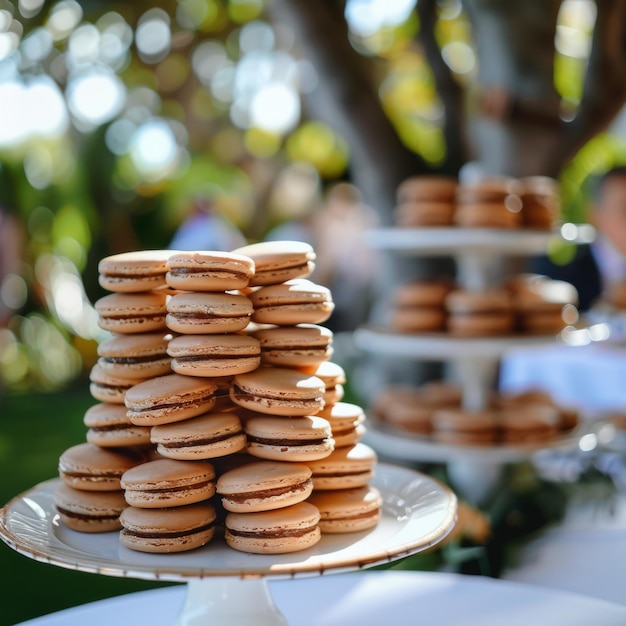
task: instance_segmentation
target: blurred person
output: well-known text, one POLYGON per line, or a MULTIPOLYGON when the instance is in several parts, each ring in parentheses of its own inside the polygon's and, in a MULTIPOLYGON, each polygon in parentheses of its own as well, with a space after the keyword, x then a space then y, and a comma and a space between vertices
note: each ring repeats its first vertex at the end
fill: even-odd
POLYGON ((193 199, 190 213, 180 225, 169 244, 169 249, 186 251, 199 250, 230 251, 249 243, 239 229, 219 212, 212 200, 199 194, 193 199))
POLYGON ((336 332, 354 330, 367 320, 372 302, 374 276, 377 270, 377 255, 366 244, 364 233, 378 224, 377 216, 372 208, 362 202, 360 195, 354 186, 346 183, 339 183, 330 188, 323 203, 301 219, 285 223, 271 230, 266 236, 265 240, 294 240, 305 241, 314 247, 317 257, 315 262, 316 266, 311 280, 327 287, 331 290, 336 309, 326 325, 336 332))
POLYGON ((601 296, 609 291, 611 287, 626 280, 626 166, 618 166, 607 171, 597 182, 590 211, 589 222, 596 228, 596 236, 592 244, 581 244, 576 247, 574 258, 569 263, 559 264, 552 261, 546 255, 534 260, 530 267, 533 272, 546 275, 554 279, 569 282, 578 290, 580 312, 588 311, 601 296))

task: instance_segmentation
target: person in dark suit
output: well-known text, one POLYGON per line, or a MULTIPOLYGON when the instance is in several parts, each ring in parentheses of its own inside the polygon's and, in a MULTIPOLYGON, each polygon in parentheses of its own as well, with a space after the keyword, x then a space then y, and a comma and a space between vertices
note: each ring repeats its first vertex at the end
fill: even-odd
POLYGON ((530 271, 570 283, 578 290, 579 300, 579 310, 583 312, 589 310, 598 299, 614 284, 626 280, 626 166, 619 166, 607 171, 599 180, 596 187, 589 220, 596 230, 596 236, 592 244, 582 244, 577 247, 573 258, 565 264, 556 263, 547 256, 536 258, 530 265, 530 271))

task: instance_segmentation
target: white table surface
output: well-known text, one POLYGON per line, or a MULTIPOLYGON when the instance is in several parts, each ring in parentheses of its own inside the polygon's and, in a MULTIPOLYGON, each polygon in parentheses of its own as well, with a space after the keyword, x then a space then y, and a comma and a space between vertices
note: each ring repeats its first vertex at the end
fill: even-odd
POLYGON ((503 356, 500 365, 500 390, 508 392, 518 392, 530 389, 542 389, 550 393, 555 400, 564 405, 577 407, 588 412, 626 411, 626 349, 624 345, 605 342, 578 346, 558 345, 513 349, 503 356))
MULTIPOLYGON (((349 574, 336 574, 292 580, 273 580, 269 582, 270 594, 290 626, 380 626, 386 624, 453 626, 527 626, 531 624, 557 626, 626 625, 626 606, 567 592, 490 578, 441 573, 394 571, 374 571, 349 574)), ((125 595, 65 610, 25 622, 22 626, 116 626, 135 625, 166 626, 173 625, 185 595, 185 585, 170 587, 125 595)))

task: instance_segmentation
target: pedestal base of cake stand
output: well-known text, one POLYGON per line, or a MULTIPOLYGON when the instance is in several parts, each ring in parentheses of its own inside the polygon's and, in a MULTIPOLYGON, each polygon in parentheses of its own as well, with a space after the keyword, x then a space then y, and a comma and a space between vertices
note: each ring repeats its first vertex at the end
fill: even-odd
POLYGON ((266 577, 243 578, 224 576, 188 580, 185 598, 176 622, 176 626, 287 626, 287 622, 276 606, 271 596, 266 577))
POLYGON ((447 472, 450 485, 466 500, 472 505, 477 506, 484 504, 500 485, 504 475, 504 467, 501 462, 488 459, 459 459, 449 461, 447 465, 447 472))

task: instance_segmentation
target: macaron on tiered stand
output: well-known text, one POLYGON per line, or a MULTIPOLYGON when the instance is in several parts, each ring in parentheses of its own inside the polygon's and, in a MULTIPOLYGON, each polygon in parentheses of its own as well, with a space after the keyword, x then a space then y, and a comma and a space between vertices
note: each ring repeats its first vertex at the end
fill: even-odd
MULTIPOLYGON (((451 257, 456 263, 456 274, 446 282, 437 277, 397 287, 386 296, 388 307, 377 307, 381 318, 355 331, 355 343, 359 349, 381 357, 390 357, 406 362, 441 362, 447 367, 446 381, 453 380, 461 393, 453 414, 440 415, 441 437, 434 437, 431 428, 396 428, 391 423, 376 419, 376 411, 370 407, 370 426, 364 440, 384 457, 405 462, 446 463, 451 484, 467 499, 479 505, 492 492, 502 475, 503 465, 528 459, 542 449, 576 447, 579 436, 576 428, 563 429, 548 439, 538 438, 534 441, 497 441, 479 432, 493 417, 485 415, 493 406, 499 363, 504 354, 516 348, 538 346, 557 341, 563 329, 575 320, 564 317, 556 326, 544 316, 535 318, 534 326, 520 328, 518 320, 512 322, 511 303, 520 284, 526 292, 532 278, 528 275, 515 275, 512 261, 544 253, 554 239, 576 243, 593 238, 593 228, 568 224, 557 228, 554 202, 547 203, 548 215, 534 222, 523 215, 523 181, 507 179, 486 180, 483 186, 463 187, 450 179, 416 178, 399 187, 395 225, 370 231, 366 239, 370 248, 402 257, 430 259, 451 257), (404 304, 418 303, 418 308, 393 310, 395 296, 404 304), (453 210, 433 211, 444 204, 455 204, 453 210), (456 437, 460 425, 464 436, 456 437), (500 301, 504 295, 508 299, 504 305, 500 301)), ((515 420, 522 425, 525 417, 521 406, 515 420)), ((536 206, 527 203, 532 218, 537 218, 536 206)), ((369 402, 374 404, 377 391, 372 389, 369 402)), ((392 394, 393 381, 386 381, 392 394)), ((568 287, 554 282, 550 287, 568 287)), ((570 293, 562 304, 573 299, 570 293)), ((577 314, 572 306, 568 312, 577 314)), ((530 409, 526 421, 530 424, 530 409)))
MULTIPOLYGON (((173 372, 147 377, 125 372, 130 362, 139 364, 143 375, 163 348, 141 340, 141 354, 129 358, 127 340, 105 345, 102 364, 132 377, 133 385, 117 385, 115 397, 103 394, 113 386, 91 383, 92 395, 103 403, 84 417, 88 440, 62 453, 58 477, 38 484, 0 509, 0 538, 12 549, 43 563, 100 575, 187 583, 187 592, 177 620, 178 626, 286 626, 285 619, 274 604, 267 583, 269 579, 289 579, 358 570, 394 561, 430 548, 444 539, 455 526, 457 498, 447 486, 410 468, 380 463, 364 444, 353 443, 363 428, 359 407, 336 401, 324 406, 322 396, 337 394, 337 374, 320 369, 320 378, 295 369, 259 366, 259 347, 266 349, 266 358, 275 358, 276 333, 264 333, 257 339, 239 333, 248 322, 240 322, 243 296, 228 296, 227 312, 222 310, 224 292, 232 283, 206 286, 208 262, 226 262, 225 255, 169 253, 167 264, 180 263, 180 276, 202 282, 203 291, 159 289, 140 298, 130 285, 127 298, 105 296, 99 307, 117 335, 153 332, 152 324, 174 333, 167 346, 173 372), (359 483, 337 485, 337 471, 359 465, 359 483), (158 303, 160 310, 147 317, 144 304, 158 303), (120 319, 127 320, 132 311, 132 327, 120 329, 120 319), (237 453, 251 455, 241 466, 237 453), (368 501, 376 505, 373 512, 362 508, 368 501), (164 326, 167 299, 170 322, 164 326), (343 509, 335 509, 344 491, 343 509), (367 501, 360 493, 377 494, 367 501), (323 433, 312 432, 318 421, 323 433), (245 437, 238 422, 245 420, 245 437), (327 496, 335 488, 338 498, 327 496), (328 390, 323 375, 331 382, 328 390)), ((109 288, 128 281, 119 269, 120 259, 114 259, 109 288)), ((293 348, 295 321, 290 317, 280 347, 293 348)), ((306 327, 303 339, 327 339, 321 329, 306 327)), ((148 255, 133 256, 128 273, 135 274, 148 255)), ((283 362, 303 350, 281 350, 283 362)), ((313 295, 323 294, 323 306, 329 307, 328 296, 318 287, 313 295)), ((278 296, 293 298, 294 284, 278 296)), ((289 301, 279 312, 293 316, 289 301)), ((321 354, 328 352, 327 342, 322 340, 321 354)), ((264 315, 268 315, 268 303, 261 301, 264 315)), ((266 292, 255 291, 259 301, 266 292)))

